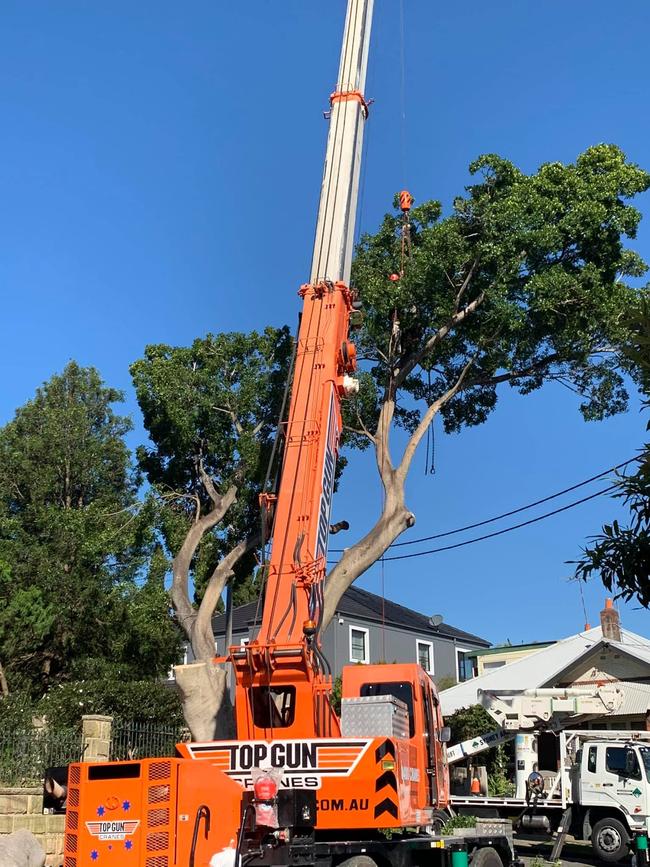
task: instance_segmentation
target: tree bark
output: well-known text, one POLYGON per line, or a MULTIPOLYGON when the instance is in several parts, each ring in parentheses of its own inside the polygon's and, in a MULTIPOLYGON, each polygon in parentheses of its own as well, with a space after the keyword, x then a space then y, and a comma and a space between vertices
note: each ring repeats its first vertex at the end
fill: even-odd
POLYGON ((10 694, 7 680, 5 674, 4 669, 0 661, 0 692, 3 698, 7 698, 10 694))

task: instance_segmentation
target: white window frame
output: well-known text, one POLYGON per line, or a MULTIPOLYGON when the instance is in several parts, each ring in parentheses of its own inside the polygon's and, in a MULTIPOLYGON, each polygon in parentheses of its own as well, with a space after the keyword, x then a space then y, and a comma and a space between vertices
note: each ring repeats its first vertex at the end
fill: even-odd
POLYGON ((420 665, 420 645, 426 645, 429 649, 430 669, 427 670, 427 674, 433 676, 435 667, 434 658, 434 647, 432 642, 420 639, 416 639, 416 662, 420 665))
POLYGON ((474 678, 469 678, 465 681, 461 681, 460 674, 459 653, 470 653, 472 649, 459 646, 455 646, 456 666, 456 675, 457 683, 462 683, 474 678))
POLYGON ((351 624, 349 626, 349 658, 351 663, 356 663, 369 664, 369 629, 351 624), (352 635, 353 631, 364 633, 364 659, 360 660, 353 657, 352 646, 352 635))

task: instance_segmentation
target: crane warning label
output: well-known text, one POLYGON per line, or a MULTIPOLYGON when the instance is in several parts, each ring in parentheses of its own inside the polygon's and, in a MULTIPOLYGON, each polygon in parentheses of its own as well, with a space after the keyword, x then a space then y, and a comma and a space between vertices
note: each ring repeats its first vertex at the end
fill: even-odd
POLYGON ((186 746, 193 759, 209 759, 215 766, 247 788, 252 787, 253 781, 250 773, 253 768, 281 768, 284 773, 281 783, 284 788, 320 788, 324 777, 349 777, 372 741, 368 739, 351 740, 331 739, 313 740, 294 740, 267 742, 252 741, 246 742, 190 743, 186 746))

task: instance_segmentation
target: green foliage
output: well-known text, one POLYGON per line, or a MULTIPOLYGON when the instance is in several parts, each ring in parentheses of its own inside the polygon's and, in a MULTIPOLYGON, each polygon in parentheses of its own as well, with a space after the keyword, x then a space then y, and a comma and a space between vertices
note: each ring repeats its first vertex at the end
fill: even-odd
MULTIPOLYGON (((624 410, 628 402, 622 374, 635 366, 617 353, 628 337, 627 315, 637 308, 645 291, 628 286, 626 278, 638 278, 647 268, 637 254, 624 246, 624 238, 634 238, 641 215, 628 201, 650 186, 650 174, 629 162, 618 147, 604 144, 589 148, 574 164, 547 163, 528 176, 498 155, 483 155, 469 167, 476 181, 455 201, 451 215, 443 217, 438 202, 426 202, 411 211, 412 253, 401 280, 392 283, 387 276, 400 270, 400 215, 386 215, 377 234, 362 238, 354 265, 354 284, 359 287, 366 314, 360 340, 360 356, 371 360, 363 377, 360 398, 347 410, 348 425, 374 431, 383 397, 395 397, 395 422, 411 433, 422 418, 418 403, 430 404, 447 392, 470 363, 460 390, 441 409, 447 432, 482 423, 497 406, 497 386, 504 381, 524 396, 551 379, 579 392, 584 419, 599 419, 624 410)), ((367 437, 349 433, 353 445, 368 445, 367 437)))
MULTIPOLYGON (((210 478, 220 496, 233 485, 238 488, 237 499, 222 522, 204 537, 192 562, 192 574, 197 600, 201 599, 205 584, 222 557, 260 526, 257 497, 263 483, 278 422, 285 383, 289 375, 292 341, 288 329, 267 328, 264 332, 210 334, 194 341, 190 347, 148 346, 142 359, 130 366, 137 397, 152 446, 138 448, 138 461, 153 490, 162 536, 169 556, 176 555, 197 515, 206 515, 213 506, 201 475, 203 470, 210 478)), ((252 554, 236 564, 235 583, 240 598, 255 598, 255 589, 250 585, 255 560, 252 554)))
POLYGON ((66 728, 79 725, 83 714, 104 714, 135 722, 153 722, 173 726, 181 725, 183 721, 181 704, 176 690, 156 681, 121 681, 105 679, 61 684, 51 689, 37 705, 37 711, 46 717, 50 726, 57 728, 66 728))
POLYGON ((472 828, 476 827, 477 820, 476 816, 457 814, 444 823, 441 829, 441 835, 450 835, 455 829, 472 828))
POLYGON ((177 653, 178 637, 167 615, 168 603, 160 576, 141 582, 152 547, 152 512, 136 500, 138 483, 124 438, 132 426, 128 418, 116 414, 112 405, 122 400, 121 393, 104 385, 97 371, 70 362, 61 374, 52 377, 0 432, 0 654, 11 690, 24 689, 36 697, 53 684, 96 671, 96 676, 106 677, 113 666, 121 667, 122 676, 148 676, 164 672, 177 653))
MULTIPOLYGON (((637 469, 632 473, 619 478, 614 496, 623 500, 630 513, 630 523, 625 527, 616 520, 603 526, 602 534, 594 537, 591 545, 584 550, 582 559, 576 563, 575 577, 582 580, 588 580, 595 574, 599 574, 606 589, 627 600, 635 598, 647 609, 650 605, 650 443, 646 443, 641 452, 637 469)), ((650 407, 650 302, 645 302, 635 321, 630 343, 625 351, 631 363, 636 365, 640 371, 640 385, 646 410, 650 407)), ((650 421, 645 429, 650 430, 650 421)))
POLYGON ((341 712, 342 686, 342 676, 338 675, 333 682, 332 691, 330 700, 333 708, 335 710, 336 714, 340 716, 341 712))
MULTIPOLYGON (((451 745, 497 730, 498 726, 494 720, 481 705, 476 704, 467 708, 462 708, 445 718, 445 724, 451 728, 451 745)), ((500 745, 495 748, 480 754, 480 762, 485 764, 488 776, 488 791, 491 796, 506 796, 512 794, 514 787, 507 775, 507 753, 504 745, 500 745)))

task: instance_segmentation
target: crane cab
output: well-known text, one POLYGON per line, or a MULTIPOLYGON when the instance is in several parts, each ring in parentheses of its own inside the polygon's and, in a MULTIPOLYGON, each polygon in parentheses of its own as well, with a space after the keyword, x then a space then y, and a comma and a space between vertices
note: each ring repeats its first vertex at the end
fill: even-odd
MULTIPOLYGON (((449 729, 444 726, 437 690, 430 677, 417 663, 401 664, 353 665, 344 667, 342 675, 342 735, 352 734, 348 721, 356 701, 382 697, 393 697, 405 705, 408 717, 406 737, 409 747, 410 762, 409 772, 418 808, 444 809, 449 804, 449 790, 446 751, 446 744, 449 739, 449 729)), ((373 720, 373 710, 368 710, 366 731, 359 730, 359 726, 363 727, 363 712, 360 719, 357 705, 354 734, 374 737, 391 732, 375 728, 379 720, 373 720)))

